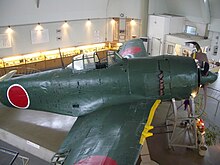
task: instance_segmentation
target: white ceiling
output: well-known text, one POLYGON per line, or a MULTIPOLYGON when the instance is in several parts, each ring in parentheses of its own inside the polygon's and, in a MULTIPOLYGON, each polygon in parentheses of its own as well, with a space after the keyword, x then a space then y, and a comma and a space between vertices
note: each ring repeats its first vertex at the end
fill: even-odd
POLYGON ((209 0, 210 2, 211 15, 213 18, 217 18, 220 19, 220 0, 209 0))
MULTIPOLYGON (((206 0, 149 0, 149 13, 151 14, 155 13, 156 14, 167 13, 172 14, 185 16, 185 17, 189 18, 194 21, 200 21, 203 19, 204 15, 204 9, 202 9, 202 5, 206 0)), ((220 0, 207 0, 208 1, 209 1, 211 19, 220 19, 220 0)))
MULTIPOLYGON (((197 17, 201 17, 202 13, 201 5, 201 1, 204 1, 202 0, 165 0, 166 2, 168 11, 173 14, 177 14, 186 16, 197 17)), ((210 13, 212 18, 216 18, 220 19, 220 0, 209 0, 210 8, 210 13)))
POLYGON ((57 1, 51 0, 39 0, 39 9, 37 6, 37 0, 0 0, 0 26, 16 25, 25 24, 30 24, 38 22, 50 22, 68 20, 72 20, 94 18, 119 17, 120 13, 124 13, 124 17, 140 18, 141 12, 140 14, 141 2, 142 0, 93 0, 55 0, 57 1))

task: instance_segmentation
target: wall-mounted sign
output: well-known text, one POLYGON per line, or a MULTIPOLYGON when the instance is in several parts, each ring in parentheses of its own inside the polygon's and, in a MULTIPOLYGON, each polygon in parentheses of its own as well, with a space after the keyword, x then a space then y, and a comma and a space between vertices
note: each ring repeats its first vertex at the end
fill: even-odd
POLYGON ((12 47, 10 34, 0 34, 0 49, 7 48, 8 48, 12 47))
POLYGON ((218 45, 215 45, 213 48, 213 55, 217 55, 218 51, 218 45))
POLYGON ((48 29, 43 29, 39 30, 31 30, 31 36, 32 44, 37 44, 49 42, 49 33, 48 29))

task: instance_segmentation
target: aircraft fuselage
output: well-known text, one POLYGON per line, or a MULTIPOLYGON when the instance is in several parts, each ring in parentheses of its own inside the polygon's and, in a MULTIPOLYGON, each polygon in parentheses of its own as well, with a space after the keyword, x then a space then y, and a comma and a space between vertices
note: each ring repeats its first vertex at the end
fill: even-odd
POLYGON ((73 72, 72 69, 58 69, 19 77, 6 81, 0 82, 0 101, 7 106, 12 106, 23 109, 30 109, 39 110, 73 116, 78 116, 86 114, 100 108, 107 106, 137 101, 143 101, 151 99, 160 99, 165 100, 173 98, 181 99, 189 97, 193 90, 195 90, 198 86, 198 70, 193 59, 185 57, 167 56, 157 56, 157 57, 125 59, 123 61, 111 66, 107 68, 84 71, 73 72))

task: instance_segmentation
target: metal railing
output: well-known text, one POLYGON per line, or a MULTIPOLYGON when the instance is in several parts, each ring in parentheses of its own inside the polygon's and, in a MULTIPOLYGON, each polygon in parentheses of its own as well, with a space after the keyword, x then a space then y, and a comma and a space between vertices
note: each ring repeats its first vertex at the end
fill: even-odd
POLYGON ((207 97, 212 99, 218 102, 217 103, 217 104, 214 116, 216 116, 219 108, 220 100, 220 90, 216 89, 212 87, 207 87, 208 89, 207 97))
POLYGON ((15 151, 2 147, 0 147, 0 152, 4 153, 8 155, 10 156, 8 157, 12 156, 11 160, 9 157, 9 165, 18 164, 19 160, 21 161, 19 162, 23 165, 28 165, 29 159, 29 158, 19 155, 19 152, 15 151))

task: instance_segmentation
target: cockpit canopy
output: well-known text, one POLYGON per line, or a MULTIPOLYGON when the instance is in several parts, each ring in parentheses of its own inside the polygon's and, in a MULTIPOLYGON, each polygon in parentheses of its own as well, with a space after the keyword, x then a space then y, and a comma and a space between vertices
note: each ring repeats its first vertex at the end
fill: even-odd
POLYGON ((73 72, 77 72, 85 70, 99 69, 106 68, 116 63, 117 62, 116 58, 117 58, 114 52, 113 51, 109 51, 104 55, 98 55, 97 52, 93 52, 86 54, 81 54, 74 57, 72 63, 67 66, 67 68, 72 68, 73 72))

